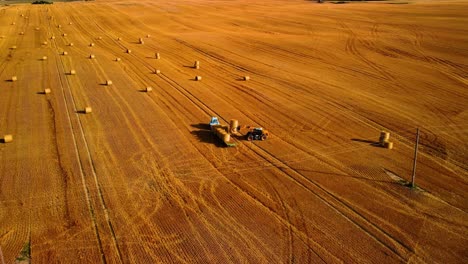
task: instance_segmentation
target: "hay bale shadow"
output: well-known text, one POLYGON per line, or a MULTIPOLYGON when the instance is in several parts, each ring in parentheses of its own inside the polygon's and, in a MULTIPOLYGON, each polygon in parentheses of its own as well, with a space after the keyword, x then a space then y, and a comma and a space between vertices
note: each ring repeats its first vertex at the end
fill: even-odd
POLYGON ((86 111, 84 110, 76 110, 75 113, 80 114, 86 114, 86 111))
POLYGON ((367 143, 371 146, 376 147, 382 147, 378 141, 369 140, 363 139, 352 138, 351 141, 359 142, 363 143, 367 143))
POLYGON ((213 144, 217 147, 226 147, 226 144, 213 133, 210 128, 209 124, 205 123, 200 123, 196 124, 192 124, 191 126, 197 129, 199 130, 197 130, 191 131, 191 134, 195 136, 199 141, 200 142, 206 143, 213 144))
POLYGON ((195 131, 191 131, 191 134, 195 136, 199 141, 199 142, 213 144, 217 147, 226 147, 226 146, 222 140, 218 138, 218 137, 209 130, 193 130, 195 131))
POLYGON ((200 123, 196 124, 192 124, 191 126, 198 129, 203 130, 207 130, 211 132, 210 129, 210 125, 207 123, 200 123))

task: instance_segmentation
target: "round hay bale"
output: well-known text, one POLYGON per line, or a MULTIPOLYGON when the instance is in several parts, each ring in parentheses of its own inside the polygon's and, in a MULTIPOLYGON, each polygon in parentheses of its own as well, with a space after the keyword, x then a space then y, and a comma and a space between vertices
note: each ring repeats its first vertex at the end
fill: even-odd
POLYGON ((146 87, 145 91, 148 92, 150 92, 154 89, 151 87, 146 87))
POLYGON ((69 25, 72 25, 74 23, 70 22, 69 21, 69 25))
POLYGON ((17 49, 17 46, 12 46, 10 49, 14 50, 17 49))
POLYGON ((86 114, 88 114, 92 112, 92 108, 90 107, 85 107, 84 112, 86 114))
POLYGON ((19 35, 24 35, 24 32, 20 32, 19 35))
POLYGON ((223 141, 226 142, 226 143, 230 141, 231 137, 232 136, 228 133, 227 133, 223 135, 223 141))
POLYGON ((46 41, 45 41, 41 44, 46 45, 49 43, 46 41))
POLYGON ((71 70, 69 74, 72 75, 76 75, 76 71, 75 70, 71 70))
POLYGON ((144 44, 144 41, 142 40, 138 42, 140 43, 138 44, 144 44))
POLYGON ((13 136, 9 134, 8 135, 4 135, 3 140, 4 143, 9 143, 13 141, 13 136))
POLYGON ((202 77, 200 76, 196 76, 195 79, 197 81, 201 81, 202 77))
POLYGON ((384 142, 384 147, 387 149, 393 149, 393 142, 384 142))
POLYGON ((110 80, 106 80, 106 85, 108 86, 110 86, 114 83, 110 80))
POLYGON ((199 61, 195 61, 194 66, 195 69, 200 69, 200 62, 199 61))
POLYGON ((245 81, 249 81, 250 79, 250 77, 248 76, 244 76, 243 79, 245 81))
POLYGON ((44 94, 50 94, 51 93, 51 89, 47 88, 45 89, 44 90, 44 94))
POLYGON ((74 44, 73 43, 69 43, 69 46, 74 46, 74 44))
POLYGON ((62 36, 64 36, 64 37, 68 35, 65 33, 63 33, 62 36))
POLYGON ((385 131, 381 131, 379 139, 379 143, 382 145, 384 145, 384 143, 389 141, 390 133, 385 131))
POLYGON ((24 14, 19 15, 22 17, 24 17, 24 14))
POLYGON ((146 38, 150 38, 151 36, 152 35, 148 34, 147 33, 146 38))
POLYGON ((36 27, 35 30, 38 31, 41 29, 38 27, 36 27))
POLYGON ((237 132, 237 128, 239 125, 238 120, 232 119, 230 121, 230 131, 231 133, 235 133, 237 132))
POLYGON ((132 51, 129 49, 127 49, 126 53, 127 52, 129 55, 132 51))
POLYGON ((66 56, 67 54, 68 56, 68 52, 64 51, 63 50, 62 55, 66 56))
POLYGON ((121 58, 116 58, 115 61, 120 62, 121 60, 121 58))
POLYGON ((18 76, 12 76, 11 79, 12 82, 14 82, 18 80, 17 77, 18 76))
POLYGON ((96 45, 94 43, 90 43, 89 46, 92 47, 96 45))
POLYGON ((13 22, 12 21, 11 25, 15 25, 17 23, 13 22))
POLYGON ((155 69, 154 72, 155 74, 159 74, 162 72, 158 69, 155 69))
POLYGON ((122 39, 123 38, 119 37, 118 36, 117 41, 121 41, 122 39))
POLYGON ((58 29, 59 28, 63 27, 61 25, 57 25, 58 29))
POLYGON ((47 56, 43 56, 42 59, 44 61, 48 59, 48 57, 47 56))
POLYGON ((55 36, 51 36, 50 39, 53 40, 55 39, 55 36))
POLYGON ((90 54, 89 57, 91 59, 95 59, 95 55, 94 54, 90 54))
POLYGON ((156 59, 160 59, 160 54, 159 53, 155 53, 155 57, 156 59))
POLYGON ((100 36, 99 35, 98 40, 102 40, 102 37, 100 36))

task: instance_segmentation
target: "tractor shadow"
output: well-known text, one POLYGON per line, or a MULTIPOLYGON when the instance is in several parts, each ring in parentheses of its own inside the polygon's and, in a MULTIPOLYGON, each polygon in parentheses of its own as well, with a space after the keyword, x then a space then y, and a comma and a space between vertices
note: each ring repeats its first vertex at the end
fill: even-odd
POLYGON ((359 142, 364 143, 366 143, 371 146, 376 147, 381 147, 380 143, 377 141, 362 139, 352 138, 351 141, 359 142))

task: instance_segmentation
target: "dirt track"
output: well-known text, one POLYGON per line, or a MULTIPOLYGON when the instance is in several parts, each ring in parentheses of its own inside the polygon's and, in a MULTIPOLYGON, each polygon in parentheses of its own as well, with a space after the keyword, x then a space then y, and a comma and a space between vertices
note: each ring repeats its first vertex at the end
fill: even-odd
POLYGON ((0 7, 0 103, 0 135, 13 134, 15 141, 0 145, 0 249, 7 264, 12 262, 26 244, 30 244, 33 263, 152 263, 165 262, 200 263, 369 263, 427 262, 460 263, 468 258, 467 178, 468 174, 468 35, 467 2, 420 2, 408 4, 317 4, 312 1, 265 0, 261 1, 107 1, 60 3, 44 6, 23 5, 0 7), (241 123, 265 127, 273 135, 266 141, 253 143, 236 138, 236 148, 226 148, 205 128, 210 116, 218 116, 224 124, 234 117, 241 123), (394 179, 410 180, 415 127, 421 127, 421 143, 417 171, 418 190, 411 190, 394 179), (382 129, 390 131, 394 147, 393 151, 372 146, 382 129), (87 106, 92 106, 92 114, 79 113, 87 106), (202 67, 197 70, 191 67, 197 59, 202 67), (44 88, 51 88, 52 94, 40 94, 44 88), (147 86, 154 87, 151 93, 141 92, 147 86), (245 74, 251 77, 249 82, 240 81, 245 74), (197 74, 204 78, 199 82, 192 80, 197 74), (154 59, 155 52, 161 53, 161 59, 154 59), (7 81, 15 74, 17 82, 7 81), (113 86, 102 85, 112 79, 113 86), (67 75, 73 68, 77 75, 67 75))

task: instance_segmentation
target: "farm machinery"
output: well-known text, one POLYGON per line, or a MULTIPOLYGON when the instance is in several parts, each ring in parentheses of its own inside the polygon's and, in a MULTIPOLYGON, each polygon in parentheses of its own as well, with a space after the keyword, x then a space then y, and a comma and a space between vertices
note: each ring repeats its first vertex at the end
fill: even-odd
POLYGON ((269 132, 261 127, 254 127, 245 125, 241 126, 238 124, 238 120, 231 120, 229 125, 221 125, 217 117, 211 117, 210 124, 209 122, 210 129, 213 133, 219 137, 227 146, 235 146, 235 143, 231 142, 232 136, 239 138, 244 138, 249 141, 258 140, 266 140, 269 136, 269 132))

